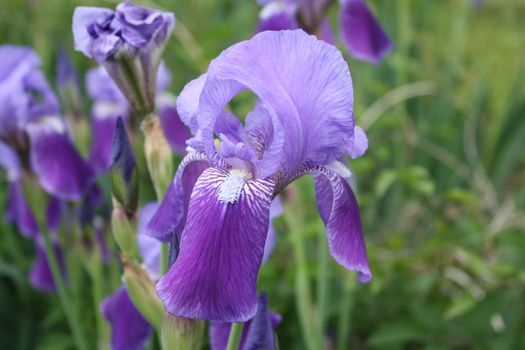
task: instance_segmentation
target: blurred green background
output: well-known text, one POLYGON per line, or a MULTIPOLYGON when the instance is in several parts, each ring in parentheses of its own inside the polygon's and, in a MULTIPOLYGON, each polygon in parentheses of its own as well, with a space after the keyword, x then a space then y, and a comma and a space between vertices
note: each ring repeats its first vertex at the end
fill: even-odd
MULTIPOLYGON (((374 280, 368 285, 356 285, 354 273, 346 272, 325 254, 324 230, 316 213, 312 179, 302 178, 288 194, 293 199, 287 217, 276 220, 278 246, 270 262, 262 268, 259 286, 268 292, 272 309, 282 314, 284 321, 278 329, 280 349, 304 349, 307 339, 301 331, 302 296, 296 294, 298 281, 310 287, 308 318, 313 330, 325 326, 327 349, 525 349, 525 112, 525 2, 521 0, 488 0, 479 10, 467 0, 367 0, 396 47, 378 67, 357 61, 346 55, 354 80, 356 117, 369 136, 369 150, 362 159, 351 161, 374 280), (319 287, 318 281, 325 281, 325 289, 319 287)), ((250 38, 256 26, 259 8, 254 0, 161 0, 136 2, 143 5, 173 11, 179 23, 164 58, 174 77, 170 90, 176 94, 190 80, 206 70, 208 62, 233 43, 250 38)), ((25 278, 33 257, 33 245, 19 236, 12 228, 0 223, 0 349, 61 349, 73 346, 56 297, 31 290, 25 278)), ((1 0, 0 5, 0 43, 32 45, 41 56, 45 72, 54 84, 56 50, 65 46, 81 74, 95 64, 72 49, 71 16, 76 5, 115 7, 115 1, 25 0, 1 0)), ((332 28, 337 31, 337 5, 330 12, 332 28)), ((92 303, 89 292, 81 293, 88 308, 92 303)), ((86 315, 86 327, 91 327, 92 316, 86 315)), ((0 196, 5 197, 4 184, 0 196)))

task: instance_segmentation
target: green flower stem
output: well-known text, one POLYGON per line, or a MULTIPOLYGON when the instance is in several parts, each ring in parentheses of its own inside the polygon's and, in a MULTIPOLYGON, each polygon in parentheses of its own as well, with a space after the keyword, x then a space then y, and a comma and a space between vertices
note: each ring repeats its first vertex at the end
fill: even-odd
POLYGON ((242 333, 243 327, 244 327, 244 323, 233 323, 231 327, 229 336, 226 350, 238 350, 242 333))
POLYGON ((325 229, 324 224, 320 219, 317 225, 319 227, 318 231, 319 235, 318 244, 318 253, 317 276, 316 286, 317 288, 317 310, 319 322, 320 339, 324 340, 325 333, 326 311, 329 291, 328 286, 330 280, 330 276, 328 246, 324 233, 325 229))
POLYGON ((162 243, 161 246, 161 254, 160 259, 161 257, 160 266, 160 270, 161 275, 162 275, 166 274, 168 269, 169 251, 169 243, 162 243))
POLYGON ((312 350, 322 349, 321 345, 321 341, 318 336, 319 332, 317 331, 315 313, 314 309, 312 305, 312 300, 308 278, 306 253, 303 242, 303 233, 305 229, 302 216, 296 213, 301 211, 298 204, 291 203, 285 207, 285 216, 287 224, 291 234, 290 235, 293 244, 296 262, 296 276, 295 281, 296 305, 298 312, 304 340, 307 349, 312 350))
POLYGON ((74 305, 70 302, 65 286, 62 274, 60 270, 58 260, 51 239, 50 235, 46 227, 39 221, 39 228, 42 235, 46 254, 55 284, 57 288, 59 299, 68 323, 71 329, 76 345, 77 349, 84 350, 88 350, 89 348, 82 334, 79 320, 75 311, 74 305))
POLYGON ((349 339, 350 327, 351 327, 350 320, 351 312, 353 308, 353 293, 356 283, 355 274, 349 274, 348 271, 344 271, 344 282, 343 286, 342 299, 340 305, 340 312, 339 316, 337 332, 337 350, 345 350, 349 348, 348 343, 349 339))

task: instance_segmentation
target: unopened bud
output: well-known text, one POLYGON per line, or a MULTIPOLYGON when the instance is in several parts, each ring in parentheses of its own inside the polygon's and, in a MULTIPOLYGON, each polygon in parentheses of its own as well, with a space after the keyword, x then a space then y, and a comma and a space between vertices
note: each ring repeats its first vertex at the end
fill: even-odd
POLYGON ((128 291, 129 296, 133 303, 146 320, 155 328, 157 332, 160 332, 165 311, 162 303, 156 293, 155 287, 146 270, 138 264, 123 257, 122 260, 124 267, 124 278, 128 291))
POLYGON ((124 208, 127 213, 133 213, 137 210, 138 202, 139 184, 138 171, 134 154, 131 146, 123 123, 122 118, 118 118, 112 144, 111 157, 111 173, 112 194, 115 201, 124 208))
POLYGON ((162 325, 161 338, 162 349, 200 349, 202 346, 202 340, 204 336, 204 332, 205 328, 204 321, 177 317, 173 316, 166 312, 162 325))
POLYGON ((134 258, 139 256, 136 236, 136 225, 133 217, 128 216, 128 215, 118 203, 114 203, 114 208, 112 212, 111 225, 113 235, 122 253, 127 257, 134 258))
POLYGON ((169 144, 161 127, 160 120, 156 115, 149 115, 143 122, 142 129, 145 136, 144 149, 146 159, 149 172, 158 198, 163 198, 164 194, 168 188, 172 180, 174 170, 173 165, 172 152, 169 144))

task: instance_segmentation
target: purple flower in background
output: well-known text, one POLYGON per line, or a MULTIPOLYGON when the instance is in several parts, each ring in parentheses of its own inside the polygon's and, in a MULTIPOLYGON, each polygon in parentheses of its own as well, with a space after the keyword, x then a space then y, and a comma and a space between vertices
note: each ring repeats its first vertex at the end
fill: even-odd
POLYGON ((78 117, 82 115, 82 105, 80 85, 77 73, 74 68, 66 51, 62 48, 58 52, 56 68, 57 70, 56 81, 60 98, 61 98, 62 105, 66 115, 70 114, 75 117, 78 117))
MULTIPOLYGON (((35 241, 36 259, 29 273, 29 282, 34 288, 45 292, 55 292, 56 288, 50 266, 45 252, 43 239, 39 236, 35 241)), ((65 263, 61 248, 56 240, 54 239, 53 245, 58 261, 61 272, 65 277, 67 279, 65 267, 65 263)))
POLYGON ((235 45, 226 50, 209 65, 208 73, 189 83, 177 100, 178 112, 195 137, 188 141, 190 152, 181 163, 173 181, 148 228, 150 235, 169 240, 173 234, 180 235, 180 250, 177 258, 167 273, 157 284, 157 293, 164 303, 167 311, 175 316, 223 322, 242 322, 253 318, 257 309, 256 287, 258 272, 263 258, 270 217, 270 205, 274 197, 299 176, 310 174, 314 175, 320 214, 326 225, 329 249, 335 260, 346 268, 358 271, 360 282, 368 282, 371 278, 356 198, 346 180, 350 173, 338 160, 346 153, 355 154, 356 145, 363 145, 354 124, 352 82, 347 64, 338 49, 300 31, 261 32, 250 40, 235 45), (249 90, 259 97, 254 108, 246 117, 245 126, 224 107, 242 90, 249 90))
MULTIPOLYGON (((282 320, 281 316, 270 311, 268 305, 266 294, 263 292, 258 299, 258 307, 257 312, 253 319, 246 322, 243 329, 239 345, 240 350, 258 349, 271 350, 276 349, 275 330, 282 320)), ((212 350, 224 350, 226 349, 231 327, 231 323, 219 323, 215 322, 210 325, 210 344, 212 350)))
POLYGON ((112 78, 131 104, 133 110, 144 115, 154 110, 157 71, 165 45, 175 25, 175 19, 173 14, 147 9, 127 1, 118 5, 115 11, 106 8, 88 7, 76 7, 73 18, 73 31, 76 50, 81 51, 88 57, 92 58, 105 67, 112 78))
POLYGON ((125 286, 121 286, 117 291, 102 301, 101 306, 101 312, 110 324, 112 329, 111 342, 111 346, 113 350, 139 350, 143 349, 152 332, 151 326, 138 311, 131 301, 125 286))
MULTIPOLYGON (((354 58, 376 64, 392 49, 392 43, 375 18, 363 0, 340 0, 340 35, 344 45, 354 58)), ((295 29, 300 27, 309 33, 317 35, 321 39, 331 44, 336 44, 329 24, 325 17, 326 12, 332 1, 327 0, 258 0, 259 4, 264 6, 260 14, 260 19, 258 31, 295 29)))
POLYGON ((30 48, 7 45, 2 45, 0 49, 0 140, 17 153, 22 161, 21 166, 33 172, 44 189, 51 194, 65 200, 78 200, 92 180, 92 170, 80 156, 74 147, 71 141, 63 118, 59 115, 57 99, 39 68, 39 59, 30 48))

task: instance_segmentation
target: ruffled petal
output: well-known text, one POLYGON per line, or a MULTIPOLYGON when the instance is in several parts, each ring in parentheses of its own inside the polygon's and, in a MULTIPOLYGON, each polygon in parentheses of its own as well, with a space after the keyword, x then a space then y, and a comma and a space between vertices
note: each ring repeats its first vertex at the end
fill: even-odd
POLYGON ((146 227, 145 232, 146 234, 163 242, 170 242, 173 236, 177 235, 179 239, 186 220, 187 210, 194 184, 205 169, 209 167, 209 163, 203 155, 195 153, 189 153, 182 161, 179 166, 176 174, 156 212, 146 227))
POLYGON ((331 254, 338 263, 348 269, 358 271, 358 280, 363 283, 370 281, 372 277, 369 267, 359 210, 357 201, 351 188, 345 180, 328 169, 319 167, 314 173, 314 177, 317 200, 317 205, 320 215, 326 226, 329 250, 331 254))
POLYGON ((255 315, 257 309, 256 290, 258 272, 262 259, 269 220, 269 215, 274 186, 273 182, 266 180, 250 180, 250 175, 240 170, 227 171, 214 168, 207 168, 195 183, 190 202, 187 221, 181 238, 180 251, 177 259, 166 275, 157 283, 157 293, 165 305, 167 311, 175 316, 223 322, 238 322, 247 321, 255 315))
POLYGON ((390 39, 381 27, 363 0, 343 0, 340 15, 340 34, 343 42, 351 55, 357 59, 376 64, 380 62, 385 55, 392 50, 393 45, 390 39))
POLYGON ((215 164, 220 158, 217 154, 213 140, 214 126, 224 107, 236 94, 245 89, 251 90, 267 105, 271 107, 280 120, 285 132, 282 164, 288 176, 295 172, 302 163, 327 164, 341 156, 347 143, 352 139, 354 124, 352 112, 353 104, 353 90, 349 69, 341 54, 335 47, 306 34, 302 30, 294 31, 268 31, 257 34, 251 40, 239 43, 226 50, 209 65, 208 76, 201 95, 198 116, 207 155, 215 164))
POLYGON ((140 350, 144 348, 152 332, 152 328, 134 306, 129 297, 125 286, 121 286, 117 291, 103 300, 100 306, 100 310, 102 314, 111 325, 111 345, 113 350, 140 350))
POLYGON ((92 182, 92 170, 75 149, 67 134, 64 122, 60 118, 47 117, 28 125, 28 131, 31 143, 30 158, 32 169, 37 176, 42 187, 48 192, 64 200, 77 200, 81 198, 84 192, 92 182))
POLYGON ((157 109, 163 131, 169 143, 173 150, 180 154, 185 154, 186 140, 190 138, 191 136, 190 132, 181 120, 176 108, 176 101, 175 97, 167 93, 160 94, 157 99, 157 109))
POLYGON ((93 23, 103 23, 113 16, 113 11, 107 8, 87 7, 79 6, 74 10, 72 25, 74 40, 74 45, 75 49, 83 52, 88 57, 92 57, 93 36, 91 34, 89 29, 93 27, 93 23))

